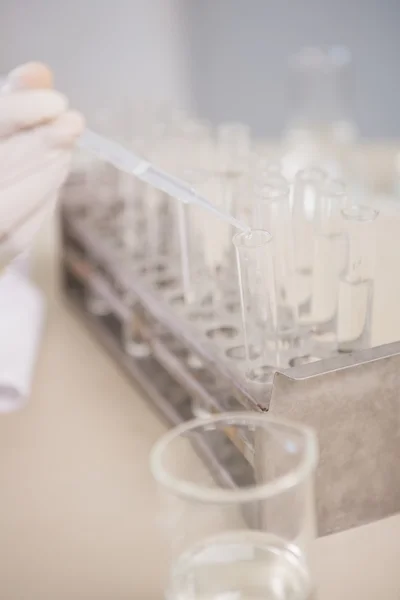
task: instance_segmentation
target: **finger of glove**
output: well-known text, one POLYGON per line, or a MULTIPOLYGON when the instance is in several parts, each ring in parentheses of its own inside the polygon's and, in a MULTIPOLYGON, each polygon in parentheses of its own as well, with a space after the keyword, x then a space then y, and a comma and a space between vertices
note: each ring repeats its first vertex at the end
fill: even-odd
POLYGON ((0 96, 0 138, 9 137, 17 133, 22 130, 29 129, 51 121, 61 116, 67 109, 68 103, 66 98, 61 94, 52 90, 31 90, 29 91, 19 92, 0 96))
POLYGON ((3 263, 26 249, 32 242, 45 216, 54 205, 58 191, 66 179, 70 163, 71 153, 66 151, 58 154, 58 159, 48 169, 41 171, 37 171, 21 179, 15 184, 1 191, 0 216, 0 262, 3 263))
POLYGON ((10 264, 18 257, 30 251, 41 228, 53 210, 57 200, 58 192, 48 196, 44 205, 30 218, 19 225, 8 235, 0 238, 0 267, 1 269, 10 264))
POLYGON ((53 148, 63 148, 72 146, 80 135, 82 134, 85 124, 83 116, 78 111, 68 111, 50 124, 44 127, 43 128, 44 139, 47 145, 53 148))
POLYGON ((30 62, 18 67, 9 73, 2 89, 2 93, 7 93, 30 89, 51 89, 53 86, 53 75, 50 69, 44 64, 36 62, 30 62))
POLYGON ((56 158, 58 153, 70 149, 83 129, 83 119, 80 114, 71 111, 66 113, 51 123, 34 129, 22 131, 12 137, 0 140, 0 190, 13 184, 20 179, 24 177, 26 173, 45 168, 56 158))

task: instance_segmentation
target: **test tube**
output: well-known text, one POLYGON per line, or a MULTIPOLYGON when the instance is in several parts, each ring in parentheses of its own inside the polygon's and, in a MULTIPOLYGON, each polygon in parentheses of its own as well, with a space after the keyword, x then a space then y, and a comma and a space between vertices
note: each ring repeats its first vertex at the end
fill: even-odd
MULTIPOLYGON (((219 125, 217 129, 216 156, 216 162, 214 169, 220 179, 221 196, 220 203, 225 213, 246 219, 246 213, 250 207, 246 205, 251 195, 250 189, 247 189, 248 183, 247 176, 251 161, 251 138, 249 126, 239 122, 227 122, 219 125)), ((224 276, 229 283, 236 269, 236 262, 234 248, 231 241, 236 229, 229 227, 227 250, 221 280, 224 276)))
MULTIPOLYGON (((237 290, 237 286, 233 283, 236 279, 236 266, 235 251, 232 241, 232 237, 236 231, 231 224, 221 219, 216 218, 213 214, 198 207, 194 226, 202 229, 202 255, 201 260, 207 284, 202 283, 203 293, 206 289, 211 306, 218 309, 225 306, 231 306, 239 301, 237 290)), ((245 194, 248 198, 245 176, 239 177, 229 183, 228 189, 225 175, 219 172, 211 174, 202 182, 195 186, 195 191, 208 199, 213 205, 227 214, 230 214, 227 208, 233 196, 235 202, 240 202, 240 198, 245 194)), ((196 211, 195 207, 191 207, 191 212, 196 211)))
MULTIPOLYGON (((118 226, 119 232, 126 258, 130 260, 143 254, 145 237, 143 225, 144 217, 143 219, 144 184, 129 172, 118 171, 118 197, 121 205, 121 209, 118 216, 118 226)), ((132 138, 127 145, 131 148, 137 149, 143 145, 139 142, 133 142, 132 138)))
MULTIPOLYGON (((207 235, 208 213, 201 207, 192 203, 176 200, 176 216, 179 239, 179 250, 184 301, 189 305, 201 302, 210 290, 206 283, 205 244, 205 239, 207 235)), ((211 128, 208 123, 186 118, 180 122, 172 140, 176 154, 174 162, 173 172, 189 183, 197 192, 201 189, 203 194, 210 200, 210 194, 213 190, 209 186, 205 191, 204 184, 210 182, 210 175, 212 140, 211 128)), ((211 195, 215 196, 215 191, 211 195)))
POLYGON ((266 231, 262 230, 249 230, 251 231, 238 233, 234 236, 233 241, 236 250, 245 351, 247 364, 246 371, 246 379, 253 384, 266 384, 271 383, 275 367, 279 365, 278 349, 276 342, 271 349, 271 339, 276 341, 277 321, 277 310, 272 235, 266 231))
MULTIPOLYGON (((160 228, 160 223, 162 218, 161 207, 163 200, 163 194, 147 185, 143 182, 129 174, 120 172, 120 192, 123 196, 123 208, 121 223, 122 234, 124 245, 130 260, 134 257, 145 256, 149 263, 157 262, 159 258, 161 242, 163 238, 160 228)), ((147 158, 158 149, 163 139, 165 127, 162 123, 152 123, 152 115, 147 107, 143 104, 131 109, 128 119, 127 136, 126 142, 129 149, 147 158)))
MULTIPOLYGON (((166 171, 194 185, 198 180, 204 177, 203 172, 211 154, 208 150, 212 147, 210 127, 208 123, 189 118, 185 116, 180 116, 167 127, 164 135, 160 138, 155 151, 151 153, 151 160, 166 171)), ((147 191, 148 229, 151 255, 168 258, 175 254, 180 256, 182 277, 189 301, 193 302, 193 295, 187 284, 190 276, 188 272, 190 250, 186 247, 191 234, 188 229, 191 219, 188 213, 193 212, 188 204, 171 198, 166 194, 150 187, 147 191)))
MULTIPOLYGON (((243 183, 243 175, 248 172, 251 160, 251 139, 249 127, 241 123, 222 123, 217 130, 216 164, 214 168, 224 182, 223 185, 223 203, 224 211, 233 215, 237 215, 243 210, 242 203, 243 197, 238 192, 239 181, 243 183)), ((247 193, 246 198, 250 197, 247 193)))
POLYGON ((344 272, 346 256, 343 220, 340 213, 345 207, 347 198, 344 184, 339 180, 327 180, 322 188, 319 200, 316 207, 312 282, 310 315, 312 323, 311 330, 311 339, 314 345, 314 352, 325 350, 337 350, 337 316, 339 281, 344 272))
POLYGON ((274 171, 265 173, 262 181, 256 187, 256 194, 257 198, 254 213, 254 224, 261 228, 270 232, 273 237, 277 300, 277 336, 291 345, 295 344, 298 348, 299 328, 297 297, 295 293, 295 275, 294 250, 290 206, 290 188, 284 177, 274 171))
POLYGON ((347 236, 347 265, 345 271, 340 280, 339 287, 338 318, 338 346, 339 352, 351 352, 368 348, 371 342, 371 332, 376 252, 376 221, 379 211, 367 206, 357 205, 343 210, 342 213, 347 236))
POLYGON ((195 204, 185 203, 181 203, 177 205, 177 213, 180 248, 181 273, 184 302, 187 305, 200 304, 210 290, 206 277, 206 267, 204 251, 205 240, 204 237, 206 234, 204 224, 206 217, 204 209, 195 204))
MULTIPOLYGON (((172 246, 168 243, 178 236, 178 230, 176 229, 175 212, 175 203, 162 191, 146 185, 145 204, 147 227, 147 252, 150 265, 157 263, 170 261, 173 253, 172 246), (169 240, 165 237, 168 236, 169 240)), ((164 133, 157 141, 154 146, 150 151, 149 155, 152 161, 157 165, 172 173, 176 167, 177 156, 178 150, 176 146, 175 140, 167 126, 164 133)))
POLYGON ((326 180, 326 174, 318 168, 313 167, 302 170, 297 173, 293 186, 292 213, 295 259, 295 285, 300 321, 308 328, 312 322, 312 293, 313 279, 315 222, 317 205, 320 200, 322 188, 326 180))

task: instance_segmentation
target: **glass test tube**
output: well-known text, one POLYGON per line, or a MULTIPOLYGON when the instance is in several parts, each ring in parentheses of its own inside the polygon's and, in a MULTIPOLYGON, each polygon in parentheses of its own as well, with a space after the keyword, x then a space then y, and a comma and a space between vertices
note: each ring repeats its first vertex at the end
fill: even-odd
POLYGON ((308 553, 315 536, 314 474, 318 460, 318 448, 315 434, 308 428, 263 415, 246 412, 225 414, 187 422, 164 435, 154 446, 150 459, 152 474, 158 484, 163 527, 168 549, 167 597, 173 600, 180 598, 251 598, 307 600, 313 596, 308 553), (229 456, 231 465, 235 464, 236 484, 233 488, 226 484, 224 466, 229 456), (214 469, 202 458, 202 448, 212 457, 214 469), (233 459, 230 448, 237 454, 233 459))
POLYGON ((345 206, 347 200, 345 187, 342 181, 335 180, 327 180, 321 190, 320 197, 316 207, 314 237, 313 263, 310 316, 311 320, 311 337, 316 349, 328 349, 335 350, 337 346, 337 309, 338 303, 339 281, 344 272, 346 257, 343 221, 340 213, 345 206))
MULTIPOLYGON (((121 230, 124 250, 128 264, 135 260, 140 260, 145 256, 154 259, 154 254, 150 250, 155 248, 148 242, 154 239, 151 235, 151 225, 146 216, 155 209, 151 198, 146 198, 146 185, 131 175, 120 172, 119 191, 122 198, 123 208, 121 216, 121 230)), ((134 108, 130 106, 126 115, 125 142, 128 146, 143 156, 146 156, 162 131, 162 127, 150 126, 150 114, 143 104, 134 108)), ((124 294, 124 303, 129 308, 128 315, 122 325, 122 341, 125 352, 135 359, 142 359, 151 355, 151 349, 149 345, 143 338, 140 325, 141 313, 141 306, 138 302, 136 296, 129 291, 124 294)))
MULTIPOLYGON (((182 276, 184 295, 186 304, 201 304, 207 299, 211 298, 218 286, 214 278, 214 274, 223 260, 223 253, 227 246, 222 243, 226 240, 228 226, 202 207, 192 203, 182 203, 182 206, 177 206, 177 210, 180 228, 180 243, 182 276), (213 244, 214 252, 210 254, 208 249, 213 244)), ((193 186, 196 191, 218 206, 218 199, 220 192, 217 177, 206 176, 206 180, 193 186)))
MULTIPOLYGON (((225 304, 232 306, 239 302, 236 281, 236 263, 234 246, 232 244, 232 237, 236 230, 228 223, 216 218, 204 210, 204 250, 203 257, 207 278, 211 285, 210 298, 212 306, 219 309, 225 304)), ((228 182, 224 174, 218 172, 213 174, 205 181, 196 187, 196 191, 209 199, 216 207, 229 214, 228 208, 232 201, 236 204, 243 196, 248 197, 246 175, 240 176, 228 182)))
POLYGON ((322 189, 327 177, 324 172, 317 168, 310 168, 299 171, 296 176, 293 187, 292 213, 295 259, 295 287, 300 320, 305 326, 309 326, 312 322, 311 312, 312 308, 312 296, 314 253, 315 220, 317 213, 317 206, 320 200, 322 189))
POLYGON ((376 255, 376 220, 379 214, 377 210, 366 206, 358 205, 343 210, 342 213, 347 235, 348 252, 346 269, 340 280, 339 287, 338 318, 338 347, 340 352, 350 352, 364 349, 370 347, 371 337, 372 313, 374 289, 374 275, 376 255))
MULTIPOLYGON (((121 204, 121 209, 119 215, 118 224, 124 253, 127 260, 131 260, 138 257, 143 254, 145 237, 143 212, 144 208, 143 204, 144 200, 144 184, 131 174, 119 170, 118 177, 118 197, 121 204)), ((131 140, 127 143, 128 147, 136 150, 140 149, 143 155, 143 144, 137 140, 131 140)))
MULTIPOLYGON (((175 200, 175 215, 179 237, 179 249, 180 267, 184 304, 189 307, 196 306, 196 310, 189 313, 189 318, 193 318, 193 324, 206 318, 208 309, 203 307, 212 292, 212 284, 210 280, 205 251, 206 238, 213 233, 209 228, 217 219, 201 207, 195 204, 175 200)), ((198 192, 204 187, 204 182, 209 182, 214 148, 211 127, 209 123, 185 117, 178 122, 173 137, 174 148, 176 153, 175 163, 173 173, 187 182, 198 192)), ((187 357, 187 363, 190 368, 198 370, 204 366, 203 362, 195 353, 189 353, 187 357)), ((193 397, 192 404, 192 413, 197 416, 203 416, 208 411, 193 397)), ((200 191, 210 200, 215 196, 215 190, 209 187, 200 191)))
MULTIPOLYGON (((136 178, 131 177, 130 183, 131 187, 130 193, 125 206, 124 224, 124 236, 126 246, 130 249, 130 253, 137 256, 141 255, 145 257, 147 267, 152 268, 158 264, 165 248, 164 210, 165 198, 163 193, 155 189, 136 178)), ((132 133, 129 143, 129 147, 142 156, 156 162, 162 162, 165 145, 165 125, 161 123, 151 123, 152 114, 142 105, 139 112, 140 119, 136 114, 133 118, 132 133)))
MULTIPOLYGON (((205 239, 208 234, 207 227, 209 221, 207 212, 203 208, 191 203, 186 203, 176 199, 176 217, 178 226, 182 284, 185 304, 200 303, 209 292, 210 288, 206 281, 205 246, 205 239)), ((180 126, 176 141, 178 154, 177 158, 176 173, 191 185, 197 191, 202 191, 210 201, 210 192, 215 197, 215 191, 209 186, 205 191, 204 182, 209 182, 213 148, 210 124, 199 121, 186 119, 180 126)))
POLYGON ((245 352, 247 364, 246 373, 247 380, 254 383, 271 383, 275 367, 279 366, 280 360, 277 341, 276 342, 277 321, 276 281, 275 277, 273 247, 271 234, 263 230, 250 230, 252 231, 238 233, 234 236, 233 241, 236 251, 240 293, 245 352), (274 342, 271 349, 271 338, 274 342))
POLYGON ((216 163, 212 168, 216 171, 224 182, 223 189, 223 197, 222 201, 225 212, 236 215, 244 211, 243 201, 248 202, 249 195, 238 194, 239 182, 243 182, 243 175, 248 172, 251 160, 251 142, 250 131, 248 127, 241 123, 223 123, 218 127, 217 132, 216 163))
MULTIPOLYGON (((157 262, 158 251, 162 237, 159 227, 160 216, 158 211, 159 205, 158 199, 162 198, 162 194, 158 194, 143 182, 133 176, 121 172, 121 192, 124 196, 123 201, 124 208, 122 213, 121 226, 124 244, 130 260, 144 256, 150 262, 157 262)), ((145 158, 156 159, 155 153, 161 145, 165 131, 165 124, 158 121, 155 117, 155 111, 152 105, 142 100, 140 104, 131 102, 127 108, 125 121, 124 142, 126 146, 134 152, 145 158)))
MULTIPOLYGON (((150 154, 150 158, 153 163, 175 176, 188 181, 195 181, 205 155, 207 155, 204 149, 207 145, 210 132, 208 125, 181 115, 165 126, 163 134, 159 135, 150 154)), ((187 268, 187 252, 182 250, 186 241, 186 215, 181 213, 185 212, 185 205, 180 201, 175 200, 163 192, 147 186, 146 191, 147 229, 149 250, 148 254, 152 257, 151 261, 171 262, 172 257, 182 257, 181 271, 187 268)), ((185 272, 183 272, 183 281, 187 280, 185 272)))
POLYGON ((254 213, 254 224, 272 234, 274 247, 274 254, 277 300, 277 337, 284 340, 290 345, 296 344, 298 350, 299 325, 297 297, 295 291, 295 274, 294 251, 290 205, 290 189, 285 179, 278 173, 264 174, 263 181, 256 188, 256 203, 254 213))
MULTIPOLYGON (((248 203, 251 196, 248 175, 251 159, 251 138, 249 126, 239 122, 237 123, 221 123, 217 129, 216 158, 214 169, 220 181, 220 205, 226 213, 246 219, 246 213, 252 208, 248 203)), ((223 267, 220 272, 219 278, 225 288, 224 294, 228 291, 236 270, 236 262, 234 248, 231 241, 236 231, 232 226, 228 231, 227 248, 223 267)))

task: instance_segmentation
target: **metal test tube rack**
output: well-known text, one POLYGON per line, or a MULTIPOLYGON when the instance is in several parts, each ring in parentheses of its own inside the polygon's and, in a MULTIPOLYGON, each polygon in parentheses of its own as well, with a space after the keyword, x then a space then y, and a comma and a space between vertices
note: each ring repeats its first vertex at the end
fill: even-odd
MULTIPOLYGON (((170 425, 192 418, 193 399, 209 412, 243 410, 268 411, 312 425, 318 432, 322 454, 317 476, 319 528, 321 536, 385 517, 400 510, 400 475, 394 463, 400 450, 397 421, 400 380, 400 342, 278 371, 271 381, 257 389, 246 382, 240 331, 240 312, 230 311, 227 305, 208 317, 206 305, 197 315, 191 314, 191 307, 182 305, 182 292, 177 284, 177 265, 150 263, 142 256, 133 257, 127 262, 121 261, 121 248, 113 236, 91 226, 76 203, 69 203, 69 197, 79 195, 79 177, 73 174, 65 187, 61 218, 62 228, 62 285, 66 298, 75 307, 89 327, 129 376, 143 388, 149 399, 170 425), (138 336, 150 349, 149 354, 138 359, 125 351, 123 326, 134 317, 138 336), (109 313, 95 316, 86 310, 85 297, 88 287, 95 290, 108 306, 109 313), (200 367, 192 368, 187 359, 189 354, 199 357, 200 367), (126 294, 132 294, 136 301, 129 307, 125 301, 126 294), (375 491, 371 495, 371 481, 375 491)), ((215 474, 225 485, 234 486, 239 480, 251 483, 253 476, 252 466, 245 457, 246 439, 230 439, 228 433, 221 443, 224 447, 224 460, 217 463, 212 447, 199 449, 215 474)))

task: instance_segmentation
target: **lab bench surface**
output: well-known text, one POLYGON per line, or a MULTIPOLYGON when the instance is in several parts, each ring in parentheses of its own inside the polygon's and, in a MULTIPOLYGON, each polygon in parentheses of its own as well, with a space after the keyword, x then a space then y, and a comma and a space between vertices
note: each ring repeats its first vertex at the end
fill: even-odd
MULTIPOLYGON (((165 428, 139 391, 133 387, 65 305, 58 292, 56 227, 50 221, 42 233, 35 255, 35 277, 49 298, 47 325, 37 366, 32 398, 21 412, 0 417, 0 596, 6 600, 160 600, 163 596, 165 549, 160 533, 155 488, 148 470, 148 454, 153 443, 165 428)), ((315 572, 319 587, 318 600, 377 600, 397 600, 400 596, 400 571, 397 564, 400 551, 400 515, 318 541, 315 545, 315 572)))

